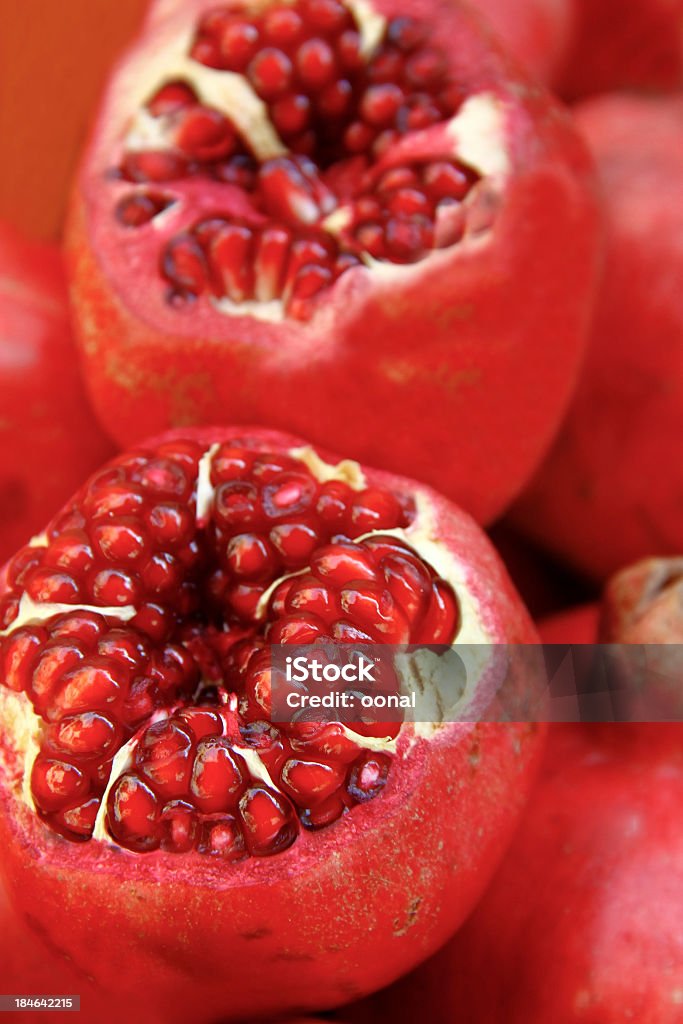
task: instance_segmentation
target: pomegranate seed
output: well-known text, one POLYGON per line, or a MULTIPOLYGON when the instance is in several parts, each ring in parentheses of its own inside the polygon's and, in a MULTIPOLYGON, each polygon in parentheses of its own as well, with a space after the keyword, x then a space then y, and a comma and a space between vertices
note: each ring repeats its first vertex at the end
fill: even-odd
POLYGON ((401 79, 403 71, 403 58, 398 52, 390 50, 386 50, 377 55, 371 63, 368 69, 368 77, 372 83, 395 83, 401 79))
POLYGON ((349 111, 353 95, 353 90, 350 82, 343 78, 333 82, 323 89, 317 99, 317 109, 320 115, 329 118, 339 118, 349 111))
POLYGON ((248 482, 234 481, 220 484, 216 490, 214 501, 215 516, 217 524, 228 529, 244 527, 258 528, 262 524, 263 514, 258 501, 258 492, 255 486, 248 482))
POLYGON ((308 127, 311 113, 311 103, 307 96, 302 94, 291 94, 281 98, 274 103, 271 110, 272 120, 278 132, 285 136, 298 134, 308 127))
POLYGON ((464 171, 449 162, 437 162, 428 165, 423 176, 423 183, 429 195, 437 201, 446 198, 451 198, 461 200, 465 198, 469 188, 468 178, 464 171))
POLYGON ((264 207, 268 213, 275 217, 296 225, 316 223, 323 211, 314 191, 314 183, 303 174, 300 165, 287 158, 277 158, 263 163, 259 173, 259 180, 264 207))
POLYGON ((225 24, 220 35, 220 54, 228 71, 240 72, 245 69, 256 53, 259 42, 259 36, 257 28, 248 22, 233 20, 225 24))
POLYGON ((115 215, 118 221, 125 227, 136 228, 148 223, 160 213, 171 205, 173 201, 162 196, 141 192, 127 196, 120 200, 115 209, 115 215))
POLYGON ((225 159, 233 153, 237 144, 235 131, 226 118, 218 111, 198 106, 184 111, 177 125, 175 136, 175 145, 191 159, 201 161, 225 159))
POLYGON ((293 70, 292 63, 287 55, 280 49, 273 47, 265 47, 257 53, 250 63, 247 69, 247 74, 257 93, 264 99, 272 99, 288 91, 291 86, 293 70))
POLYGON ((114 523, 102 522, 95 525, 92 532, 93 541, 100 553, 107 559, 111 561, 121 561, 129 563, 136 563, 146 551, 147 539, 141 525, 137 520, 126 517, 114 523))
POLYGON ((97 656, 89 658, 88 662, 66 673, 63 679, 63 686, 54 699, 50 712, 58 716, 76 712, 94 710, 105 710, 119 700, 122 691, 121 677, 126 678, 125 672, 119 666, 114 666, 106 659, 97 656))
POLYGON ((198 295, 205 289, 207 281, 207 270, 202 250, 194 238, 188 235, 179 235, 170 241, 163 252, 161 268, 164 275, 168 281, 178 289, 181 294, 198 295))
POLYGON ((214 39, 200 38, 195 41, 191 47, 190 54, 193 60, 210 67, 219 68, 223 66, 223 58, 219 46, 214 39))
POLYGON ((394 45, 404 53, 408 53, 424 43, 426 38, 426 29, 425 25, 410 17, 398 17, 390 20, 387 29, 387 40, 394 45))
POLYGON ((337 42, 337 51, 341 65, 346 71, 351 72, 362 70, 364 63, 360 35, 356 30, 349 29, 343 32, 337 42))
POLYGON ((426 218, 395 216, 388 221, 385 227, 385 241, 387 249, 393 259, 399 262, 412 262, 418 259, 426 250, 431 248, 433 243, 433 232, 431 224, 426 218))
POLYGON ((444 581, 435 581, 433 585, 431 602, 420 631, 415 638, 416 643, 446 644, 451 642, 456 633, 459 621, 458 608, 451 588, 444 581))
POLYGON ((229 570, 237 576, 252 579, 263 577, 274 564, 274 553, 268 542, 256 534, 245 533, 237 535, 230 540, 226 554, 226 560, 229 570))
POLYGON ((216 712, 202 708, 183 708, 178 713, 178 718, 181 724, 189 730, 196 741, 212 736, 219 736, 222 731, 222 723, 220 717, 216 712))
POLYGON ((193 89, 183 81, 165 83, 147 103, 147 107, 151 114, 156 117, 171 114, 197 103, 197 96, 193 89))
POLYGON ((26 585, 26 592, 35 602, 72 604, 77 602, 81 595, 80 587, 74 578, 65 572, 60 572, 48 569, 38 568, 31 572, 26 585))
POLYGON ((327 827, 342 816, 346 809, 344 800, 339 794, 334 794, 326 800, 321 802, 314 807, 304 809, 300 815, 301 824, 307 829, 314 830, 327 827))
POLYGON ((58 831, 70 838, 83 840, 91 838, 100 804, 100 797, 93 796, 74 806, 62 809, 51 816, 50 821, 58 831))
POLYGON ((304 9, 306 21, 312 28, 325 34, 337 34, 347 27, 351 21, 349 10, 338 0, 304 0, 304 9))
POLYGON ((95 712, 83 712, 78 714, 67 716, 50 728, 48 736, 49 746, 57 752, 79 759, 104 758, 113 753, 120 738, 120 734, 115 724, 105 715, 95 712))
POLYGON ((88 779, 84 772, 74 765, 64 761, 39 756, 34 763, 31 774, 31 792, 38 807, 45 812, 58 810, 61 806, 77 801, 87 793, 89 785, 88 779))
POLYGON ((96 573, 91 582, 90 589, 93 601, 99 604, 110 607, 136 605, 139 592, 139 588, 135 580, 128 574, 119 569, 105 568, 96 573))
POLYGON ((198 824, 197 815, 192 805, 180 800, 175 800, 165 805, 160 814, 161 830, 160 847, 167 852, 184 853, 193 849, 197 838, 198 824))
POLYGON ((391 529, 399 525, 401 516, 400 506, 395 496, 389 492, 374 488, 369 488, 355 495, 351 508, 351 522, 356 534, 364 533, 374 530, 391 529))
POLYGON ((407 644, 410 640, 410 628, 405 616, 393 598, 389 590, 382 585, 373 581, 364 581, 345 585, 340 594, 342 611, 374 637, 377 643, 396 644, 407 644))
POLYGON ((108 802, 108 822, 110 831, 115 840, 128 848, 142 852, 156 849, 161 842, 160 810, 158 801, 152 789, 142 780, 132 773, 125 773, 116 782, 110 791, 108 802))
POLYGON ((218 296, 226 296, 237 303, 251 297, 253 286, 252 255, 253 233, 248 227, 236 224, 226 224, 215 237, 210 246, 210 261, 218 296))
POLYGON ((299 48, 296 55, 296 66, 299 77, 303 84, 311 90, 317 91, 328 85, 333 79, 337 73, 335 54, 331 47, 324 39, 314 38, 306 41, 299 48))
POLYGON ((383 128, 393 123, 403 101, 403 91, 398 86, 390 83, 379 85, 371 85, 360 102, 360 113, 368 123, 378 128, 383 128))
POLYGON ((439 83, 444 77, 447 69, 446 61, 443 55, 433 49, 423 49, 412 55, 406 63, 405 68, 406 79, 413 86, 419 88, 432 87, 439 83))
POLYGON ((262 231, 258 240, 254 260, 255 288, 255 297, 260 301, 270 301, 280 296, 284 283, 284 277, 292 239, 290 232, 282 226, 269 226, 262 231))
POLYGON ((45 631, 29 627, 23 627, 17 630, 4 640, 2 650, 2 680, 7 687, 18 692, 27 690, 33 670, 47 638, 45 631))
POLYGON ((246 790, 239 803, 239 815, 249 851, 253 856, 266 856, 281 852, 291 845, 295 841, 298 829, 292 807, 283 796, 263 787, 255 786, 246 790))
POLYGON ((231 749, 226 740, 211 737, 201 741, 198 745, 190 782, 190 795, 195 806, 204 813, 214 813, 226 811, 234 806, 245 784, 246 774, 242 760, 231 749))
POLYGON ((121 172, 123 177, 131 181, 140 183, 153 182, 158 183, 181 179, 186 176, 188 169, 187 159, 181 154, 167 151, 128 152, 124 157, 121 164, 121 172))
POLYGON ((179 504, 163 503, 154 506, 147 511, 145 517, 146 525, 154 542, 158 544, 174 545, 190 538, 193 525, 189 511, 183 506, 179 504))
POLYGON ((352 153, 358 153, 365 152, 371 145, 375 137, 375 133, 369 125, 362 121, 357 121, 348 126, 344 134, 344 145, 347 150, 352 153))
POLYGON ((156 722, 146 730, 135 752, 135 765, 137 771, 154 790, 157 794, 167 800, 179 798, 187 794, 192 767, 193 739, 189 732, 182 728, 180 724, 171 720, 156 722))
POLYGON ((297 42, 303 32, 303 22, 301 17, 292 7, 274 7, 266 12, 263 19, 262 30, 265 38, 274 45, 280 47, 288 47, 297 42))
POLYGON ((242 860, 247 854, 243 833, 236 819, 232 816, 228 815, 217 820, 205 822, 202 827, 197 849, 202 853, 224 858, 232 862, 242 860))
POLYGON ((301 805, 305 807, 310 807, 326 799, 339 789, 344 782, 345 772, 343 767, 318 762, 295 759, 289 759, 283 766, 281 777, 283 783, 292 797, 301 805))
POLYGON ((341 542, 333 545, 321 547, 315 554, 311 562, 311 568, 315 575, 334 586, 341 587, 353 580, 375 580, 375 569, 369 556, 360 546, 349 542, 341 542))
POLYGON ((303 523, 287 523, 275 527, 270 531, 269 538, 271 542, 280 555, 286 568, 294 568, 306 563, 320 542, 319 534, 313 527, 303 523))
POLYGON ((386 784, 391 761, 387 756, 381 754, 369 753, 361 756, 352 768, 349 776, 348 791, 357 802, 366 802, 377 797, 386 784))
POLYGON ((415 214, 429 214, 430 210, 430 206, 424 194, 418 190, 413 188, 402 188, 397 190, 388 198, 387 205, 387 209, 390 214, 409 217, 415 214))

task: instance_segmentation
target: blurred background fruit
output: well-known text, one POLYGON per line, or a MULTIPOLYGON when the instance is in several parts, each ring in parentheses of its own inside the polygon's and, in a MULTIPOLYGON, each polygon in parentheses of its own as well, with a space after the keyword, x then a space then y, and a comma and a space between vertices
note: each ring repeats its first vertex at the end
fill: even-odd
POLYGON ((587 101, 576 108, 576 122, 594 152, 602 183, 607 216, 608 246, 606 270, 585 367, 575 399, 554 448, 513 513, 513 521, 534 540, 588 576, 601 580, 624 564, 647 556, 673 554, 683 549, 683 227, 683 97, 677 96, 656 99, 614 94, 587 101))
POLYGON ((72 340, 60 253, 50 244, 28 243, 13 230, 0 224, 0 563, 44 525, 87 475, 112 453, 111 443, 104 437, 89 409, 80 375, 77 354, 72 340))

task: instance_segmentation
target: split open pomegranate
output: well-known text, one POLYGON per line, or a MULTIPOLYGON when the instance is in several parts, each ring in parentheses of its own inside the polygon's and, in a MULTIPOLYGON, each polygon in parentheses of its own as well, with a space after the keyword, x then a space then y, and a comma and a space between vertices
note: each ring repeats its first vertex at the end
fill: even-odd
POLYGON ((488 542, 469 518, 422 485, 327 456, 296 439, 273 432, 208 429, 171 434, 116 458, 89 480, 46 530, 5 566, 0 604, 3 868, 14 903, 75 964, 124 1001, 135 999, 152 1020, 207 1019, 333 1006, 388 982, 434 949, 464 918, 496 865, 524 799, 539 740, 534 726, 460 722, 418 723, 275 721, 271 713, 272 652, 284 644, 484 645, 459 700, 486 705, 501 680, 491 644, 535 641, 537 635, 488 542))
POLYGON ((93 400, 109 432, 124 444, 166 427, 209 422, 257 422, 296 432, 394 471, 418 474, 484 520, 500 511, 534 468, 557 426, 574 382, 592 293, 596 252, 596 218, 587 159, 567 119, 549 97, 519 79, 482 28, 460 5, 437 2, 304 0, 288 3, 216 3, 175 1, 154 4, 142 36, 112 76, 77 183, 69 233, 74 304, 93 400), (454 458, 442 458, 444 437, 458 437, 454 458))

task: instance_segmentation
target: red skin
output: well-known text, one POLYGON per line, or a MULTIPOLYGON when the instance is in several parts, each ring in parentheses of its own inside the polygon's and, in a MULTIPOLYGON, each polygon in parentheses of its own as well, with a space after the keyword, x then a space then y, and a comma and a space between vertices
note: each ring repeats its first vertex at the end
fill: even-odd
POLYGON ((42 527, 54 508, 62 504, 82 479, 111 454, 112 447, 101 432, 87 404, 70 329, 62 267, 57 248, 24 242, 14 231, 0 224, 0 445, 0 561, 4 560, 42 527))
POLYGON ((680 453, 683 428, 683 301, 680 283, 683 273, 683 203, 679 201, 683 166, 683 98, 655 100, 613 95, 588 102, 576 110, 577 123, 594 151, 605 190, 609 232, 607 268, 584 375, 569 415, 553 451, 514 512, 513 519, 527 533, 570 564, 601 580, 620 567, 645 556, 675 554, 683 549, 683 460, 680 453))
MULTIPOLYGON (((308 326, 289 319, 277 327, 247 316, 226 317, 200 297, 187 316, 169 307, 157 273, 159 234, 154 227, 136 239, 112 217, 113 192, 103 176, 120 154, 122 124, 128 125, 130 111, 122 109, 123 78, 140 76, 164 46, 164 37, 216 2, 172 0, 168 21, 154 7, 146 30, 115 71, 76 183, 68 236, 73 300, 90 389, 97 412, 109 433, 123 443, 170 426, 207 422, 256 422, 310 436, 313 440, 394 472, 407 472, 440 490, 483 522, 491 521, 521 488, 547 449, 574 387, 593 295, 598 241, 592 177, 583 149, 566 116, 549 96, 525 81, 460 5, 438 0, 376 0, 379 11, 429 16, 438 36, 451 42, 448 53, 469 94, 485 92, 503 107, 502 135, 510 166, 489 244, 457 244, 434 270, 410 271, 400 289, 354 269, 341 277, 308 326)), ((168 232, 194 222, 201 202, 213 212, 218 198, 188 199, 183 183, 163 191, 179 198, 168 232)), ((443 128, 430 137, 443 153, 443 128)))
POLYGON ((542 620, 538 625, 539 632, 542 642, 548 644, 592 644, 597 642, 597 632, 600 613, 599 605, 594 603, 579 606, 556 613, 542 620))
POLYGON ((682 0, 591 0, 574 0, 576 29, 563 70, 556 84, 563 98, 576 100, 589 95, 621 88, 637 88, 651 90, 674 90, 683 83, 683 4, 682 0))
MULTIPOLYGON (((488 1024, 499 1019, 518 1024, 680 1024, 680 994, 683 984, 683 831, 680 826, 680 803, 683 796, 683 726, 665 723, 552 725, 540 778, 510 850, 485 897, 458 936, 422 968, 381 996, 362 1004, 350 1018, 357 1024, 386 1017, 399 1024, 413 1022, 418 1009, 434 1024, 488 1024)), ((683 559, 643 561, 620 572, 608 584, 602 604, 576 609, 540 625, 544 643, 594 642, 659 645, 660 667, 666 671, 666 651, 672 652, 667 672, 678 688, 683 627, 683 559)), ((664 678, 655 671, 645 686, 664 678)))
POLYGON ((489 22, 510 54, 515 57, 529 73, 546 84, 552 84, 565 61, 574 21, 574 0, 528 0, 523 4, 514 4, 506 0, 471 0, 472 6, 479 10, 489 22))
POLYGON ((680 1002, 675 995, 683 988, 683 831, 680 826, 680 808, 683 797, 683 750, 681 725, 564 725, 551 728, 544 772, 502 869, 471 919, 448 946, 419 971, 387 993, 381 1006, 373 1000, 374 1018, 358 1016, 357 1020, 386 1019, 402 1024, 424 1019, 436 1024, 486 1024, 503 1019, 508 1024, 618 1024, 632 1020, 642 1024, 681 1024, 680 1002))
MULTIPOLYGON (((456 723, 442 727, 429 740, 401 733, 397 763, 380 798, 360 806, 327 830, 301 835, 293 847, 276 857, 247 860, 226 870, 197 853, 185 856, 156 852, 140 856, 97 843, 73 844, 47 829, 7 783, 20 768, 5 743, 5 784, 0 787, 1 867, 14 903, 77 967, 92 976, 123 1015, 133 1006, 152 1024, 211 1021, 334 1007, 391 982, 439 947, 471 910, 505 850, 535 770, 542 730, 526 724, 456 723)), ((534 643, 538 637, 497 556, 473 521, 428 488, 370 469, 368 483, 419 493, 432 504, 435 535, 465 559, 467 587, 480 607, 489 636, 512 643, 534 643)), ((251 430, 266 450, 290 449, 303 443, 286 435, 251 430)), ((183 432, 207 445, 240 433, 222 428, 183 432)), ((491 684, 483 679, 481 696, 491 684)))

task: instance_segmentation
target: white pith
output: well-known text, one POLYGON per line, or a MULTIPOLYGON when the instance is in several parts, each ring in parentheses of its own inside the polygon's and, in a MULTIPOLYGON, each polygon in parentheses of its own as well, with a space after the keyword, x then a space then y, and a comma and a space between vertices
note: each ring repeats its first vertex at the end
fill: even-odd
MULTIPOLYGON (((180 79, 192 87, 203 104, 220 112, 233 122, 259 161, 290 154, 269 120, 267 108, 243 75, 212 69, 188 58, 194 31, 179 34, 148 62, 143 75, 130 76, 129 91, 118 89, 122 108, 138 111, 129 124, 122 145, 124 152, 173 147, 173 116, 152 117, 143 105, 163 84, 180 79)), ((490 192, 501 195, 511 166, 507 148, 506 114, 504 105, 494 93, 483 92, 468 97, 454 116, 444 123, 443 136, 431 159, 455 159, 475 170, 490 192)), ((448 236, 449 244, 430 250, 414 263, 397 263, 372 257, 368 252, 359 252, 360 265, 345 271, 341 276, 369 273, 380 287, 417 286, 422 275, 432 278, 453 261, 454 252, 466 254, 487 244, 492 230, 468 231, 468 213, 475 206, 476 184, 463 202, 464 232, 448 236)), ((277 324, 289 321, 286 296, 264 300, 256 298, 239 301, 226 296, 216 297, 207 292, 203 299, 220 315, 228 317, 250 317, 264 323, 277 324)), ((370 59, 385 35, 386 21, 368 0, 343 0, 354 16, 361 37, 363 57, 370 59)), ((353 215, 343 204, 318 219, 318 226, 338 240, 353 215)), ((192 200, 171 182, 176 220, 180 223, 192 207, 192 200)), ((271 5, 269 1, 242 5, 246 12, 259 11, 271 5)), ((160 228, 164 211, 151 222, 160 228)), ((445 215, 437 209, 436 227, 445 215)), ((302 217, 301 227, 309 223, 302 217)))
MULTIPOLYGON (((459 629, 453 640, 453 646, 468 645, 467 685, 456 705, 444 706, 438 695, 438 683, 428 651, 397 662, 400 675, 422 690, 422 700, 433 690, 434 722, 405 722, 396 738, 362 736, 343 724, 341 729, 359 748, 396 755, 399 737, 407 731, 409 750, 419 738, 427 739, 442 729, 444 720, 456 720, 458 706, 466 708, 478 681, 490 662, 492 638, 483 625, 479 604, 471 593, 466 566, 440 538, 432 504, 423 492, 415 493, 416 517, 409 527, 376 531, 383 536, 394 536, 410 546, 439 576, 450 583, 457 597, 459 612, 459 629)), ((31 773, 47 724, 33 709, 29 696, 0 687, 0 722, 6 735, 14 737, 14 750, 22 756, 23 772, 15 787, 18 796, 37 814, 30 788, 31 773)), ((114 608, 81 604, 71 605, 34 602, 25 593, 21 599, 19 616, 0 636, 8 636, 22 625, 41 625, 57 615, 87 611, 127 622, 136 615, 134 606, 114 608)), ((93 839, 119 847, 106 828, 107 803, 109 792, 120 775, 131 767, 135 749, 144 730, 152 724, 170 717, 180 705, 157 710, 120 749, 115 756, 96 819, 93 839)), ((325 462, 310 445, 287 450, 285 454, 301 462, 321 484, 336 479, 360 492, 368 485, 360 464, 346 458, 336 464, 325 462)), ((215 443, 205 449, 198 463, 196 498, 197 523, 201 527, 207 524, 216 489, 211 482, 212 462, 222 445, 215 443)), ((256 749, 234 743, 230 746, 245 760, 250 777, 282 793, 256 749)), ((273 582, 259 604, 259 611, 264 618, 272 591, 288 576, 283 576, 273 582)), ((47 538, 41 534, 39 546, 46 546, 47 538)), ((374 536, 374 531, 360 536, 358 540, 374 536)))

